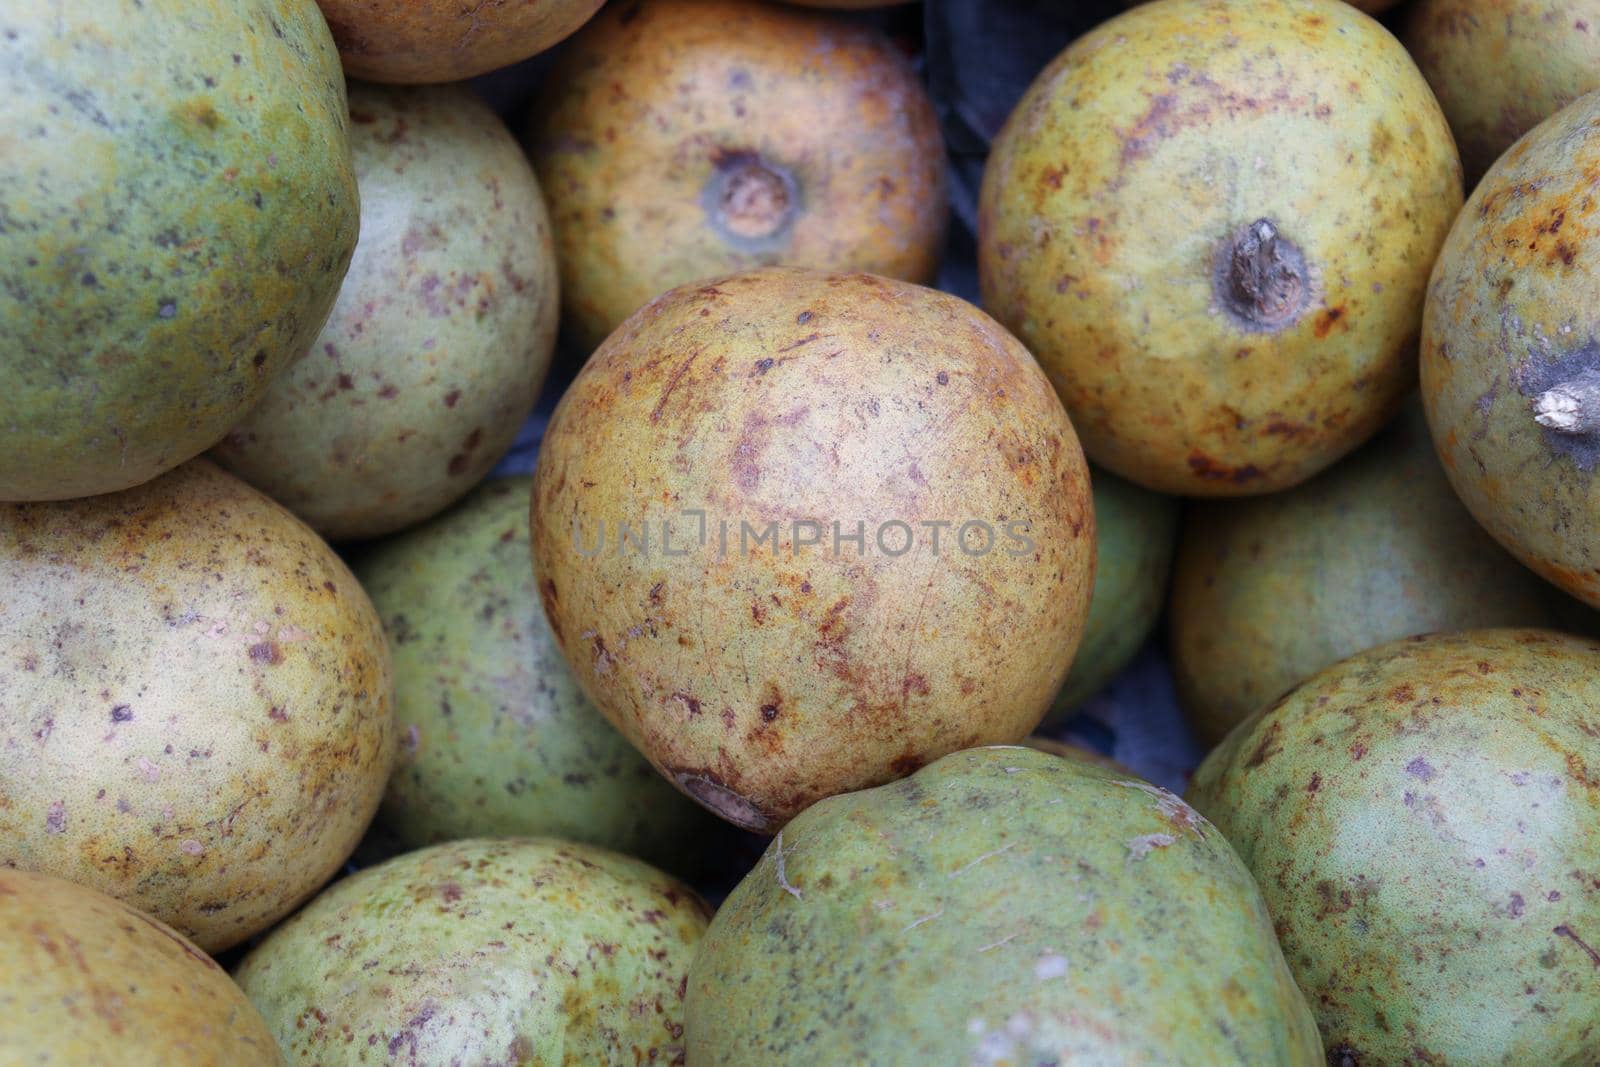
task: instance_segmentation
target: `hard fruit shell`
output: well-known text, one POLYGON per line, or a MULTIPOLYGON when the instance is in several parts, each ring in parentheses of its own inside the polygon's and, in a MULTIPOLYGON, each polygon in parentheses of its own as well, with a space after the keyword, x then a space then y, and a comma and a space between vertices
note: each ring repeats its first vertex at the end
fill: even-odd
POLYGON ((333 540, 378 536, 415 524, 447 506, 485 476, 511 445, 545 379, 555 338, 559 303, 557 276, 548 218, 536 180, 517 143, 491 110, 464 88, 398 89, 356 85, 350 90, 354 158, 362 196, 363 234, 333 312, 313 347, 273 382, 262 400, 213 452, 214 457, 333 540))
POLYGON ((396 1063, 682 1064, 683 994, 690 962, 706 925, 707 909, 689 888, 642 863, 605 850, 548 839, 464 840, 410 853, 338 882, 269 936, 240 964, 237 980, 271 1026, 292 1064, 396 1063))
POLYGON ((0 506, 0 865, 61 876, 108 893, 154 915, 210 951, 222 950, 268 927, 312 894, 349 856, 377 807, 394 755, 389 656, 377 616, 353 576, 325 544, 281 507, 205 460, 196 460, 143 486, 79 501, 0 506))
POLYGON ((558 406, 543 443, 533 494, 533 545, 547 618, 581 685, 600 710, 678 786, 738 825, 770 831, 820 797, 889 781, 959 747, 1021 740, 1039 721, 1066 674, 1083 624, 1092 579, 1094 526, 1087 471, 1066 415, 1026 351, 984 314, 955 297, 880 277, 775 268, 678 288, 639 311, 596 352, 558 406), (975 525, 958 546, 959 526, 991 523, 988 542, 975 525))
POLYGON ((1202 764, 1190 791, 1190 800, 1225 833, 1258 879, 1290 966, 1317 1015, 1331 1063, 1543 1064, 1588 1067, 1600 1038, 1600 718, 1600 644, 1547 631, 1493 630, 1405 639, 1353 657, 1317 675, 1239 728, 1202 764))
POLYGON ((1493 166, 1468 201, 1440 256, 1428 291, 1421 354, 1422 395, 1435 443, 1453 487, 1478 521, 1511 552, 1539 574, 1593 606, 1600 606, 1600 515, 1595 467, 1600 455, 1593 433, 1564 433, 1542 427, 1535 419, 1534 404, 1551 387, 1578 380, 1600 368, 1600 239, 1600 91, 1581 98, 1526 135, 1493 166))
POLYGON ((1593 0, 1421 0, 1411 6, 1405 25, 1405 42, 1440 102, 1454 132, 1469 182, 1473 183, 1523 134, 1586 92, 1600 88, 1600 5, 1593 0))
POLYGON ((1443 473, 1418 404, 1412 403, 1397 421, 1356 454, 1298 488, 1259 500, 1210 502, 1193 506, 1186 517, 1174 578, 1169 619, 1174 674, 1183 708, 1202 739, 1213 745, 1238 724, 1306 678, 1358 652, 1412 634, 1509 625, 1555 626, 1558 596, 1495 544, 1460 504, 1443 473))
POLYGON ((756 0, 653 0, 610 6, 566 48, 547 81, 530 133, 532 155, 554 222, 567 326, 590 349, 642 305, 673 286, 772 263, 864 271, 926 283, 935 276, 947 215, 944 150, 934 106, 908 62, 882 33, 857 21, 756 0))
POLYGON ((180 934, 136 909, 90 889, 44 875, 0 868, 0 1023, 0 1046, 8 1063, 128 1065, 156 1063, 178 1067, 275 1067, 284 1063, 262 1018, 220 967, 180 934))
POLYGON ((1093 462, 1148 488, 1181 495, 1236 496, 1276 491, 1299 483, 1356 447, 1389 419, 1415 375, 1415 341, 1427 273, 1462 199, 1459 161, 1440 108, 1404 50, 1382 26, 1336 0, 1156 0, 1127 11, 1074 42, 1035 80, 997 138, 985 171, 979 214, 979 271, 985 306, 1036 355, 1063 398, 1093 462), (1250 283, 1250 235, 1264 221, 1276 235, 1257 251, 1276 262, 1260 292, 1283 297, 1272 316, 1251 318, 1233 287, 1250 283))
POLYGON ((383 622, 393 650, 399 756, 381 816, 401 842, 412 847, 468 837, 545 835, 617 849, 681 871, 712 822, 700 808, 674 790, 583 696, 550 632, 529 563, 529 478, 507 478, 488 481, 454 509, 420 527, 378 545, 358 562, 357 571, 383 622))
POLYGON ((52 0, 8 0, 0 14, 0 97, 6 101, 5 132, 0 143, 0 398, 6 445, 0 457, 0 501, 65 499, 119 490, 147 481, 210 447, 244 414, 280 370, 307 348, 328 315, 358 236, 358 200, 348 145, 344 87, 331 40, 312 0, 122 0, 65 4, 52 0))
POLYGON ((462 3, 457 0, 318 0, 331 30, 346 72, 353 78, 408 84, 456 82, 504 67, 549 49, 581 27, 601 6, 604 0, 543 0, 515 3, 462 3))
POLYGON ((690 975, 686 1037, 690 1061, 699 1065, 1146 1063, 1320 1065, 1324 1061, 1310 1012, 1292 982, 1256 887, 1223 837, 1176 796, 1122 773, 1026 749, 996 747, 955 752, 894 785, 823 800, 790 823, 714 917, 690 975))

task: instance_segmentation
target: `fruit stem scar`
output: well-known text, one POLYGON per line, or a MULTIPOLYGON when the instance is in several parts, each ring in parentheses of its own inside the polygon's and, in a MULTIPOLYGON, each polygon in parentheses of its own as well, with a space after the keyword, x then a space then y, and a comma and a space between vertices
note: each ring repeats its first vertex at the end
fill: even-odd
POLYGON ((717 158, 714 172, 703 191, 702 204, 713 227, 726 242, 745 251, 761 251, 781 246, 797 211, 798 191, 794 177, 787 169, 770 162, 753 152, 728 152, 717 158))
POLYGON ((1532 410, 1535 421, 1541 426, 1557 432, 1571 434, 1588 434, 1600 430, 1600 372, 1586 371, 1570 380, 1562 382, 1539 394, 1532 400, 1532 410))
POLYGON ((1214 266, 1214 291, 1217 301, 1236 323, 1248 330, 1259 332, 1276 331, 1294 321, 1304 309, 1309 299, 1306 264, 1302 253, 1269 219, 1259 218, 1235 230, 1220 246, 1214 266))

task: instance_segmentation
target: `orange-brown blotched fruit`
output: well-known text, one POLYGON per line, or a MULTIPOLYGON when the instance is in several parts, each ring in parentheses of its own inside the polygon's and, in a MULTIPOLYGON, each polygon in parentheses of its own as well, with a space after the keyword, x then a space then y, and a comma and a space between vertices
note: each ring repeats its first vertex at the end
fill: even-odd
POLYGON ((1163 492, 1210 496, 1266 493, 1297 484, 1351 450, 1390 417, 1415 373, 1414 347, 1428 270, 1461 201, 1459 160, 1439 106, 1403 48, 1378 23, 1335 0, 1154 0, 1111 20, 1074 43, 1040 75, 1008 120, 990 157, 980 198, 979 269, 985 304, 1039 359, 1064 400, 1092 460, 1131 480, 1163 492))
POLYGON ((1600 295, 1600 97, 1599 90, 1566 107, 1522 138, 1491 168, 1474 192, 1438 259, 1427 300, 1421 357, 1422 396, 1433 438, 1454 489, 1478 521, 1522 562, 1572 595, 1600 608, 1600 295))
POLYGON ((550 48, 582 26, 600 7, 604 0, 523 0, 480 2, 457 0, 318 0, 334 37, 346 72, 352 77, 381 82, 416 84, 459 81, 515 63, 550 48))
POLYGON ((545 439, 533 491, 533 544, 547 617, 580 683, 603 713, 677 785, 735 824, 772 831, 816 799, 889 781, 957 748, 1020 741, 1040 719, 1066 673, 1082 631, 1092 581, 1094 524, 1086 464, 1066 414, 1026 350, 989 318, 956 297, 875 276, 774 268, 675 289, 636 313, 597 351, 559 405, 545 439))
POLYGON ((550 77, 531 134, 533 160, 554 222, 566 324, 591 347, 646 302, 675 285, 764 265, 781 264, 870 272, 920 282, 932 280, 947 218, 944 150, 933 106, 906 60, 882 33, 847 18, 750 0, 646 0, 611 7, 569 45, 550 77))

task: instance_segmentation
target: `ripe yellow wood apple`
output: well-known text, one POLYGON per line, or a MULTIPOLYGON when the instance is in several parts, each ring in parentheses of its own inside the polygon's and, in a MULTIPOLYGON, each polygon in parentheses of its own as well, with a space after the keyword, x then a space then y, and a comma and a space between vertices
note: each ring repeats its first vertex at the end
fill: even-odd
POLYGON ((148 912, 213 953, 252 937, 294 909, 344 864, 378 807, 394 758, 390 661, 379 618, 351 573, 325 543, 279 505, 201 458, 133 489, 74 501, 0 506, 0 866, 39 871, 93 887, 148 912))
POLYGON ((674 289, 640 310, 599 348, 555 410, 533 486, 532 541, 547 618, 582 687, 602 713, 678 786, 733 823, 771 831, 820 797, 884 783, 958 748, 1020 741, 1039 722, 1064 677, 1081 635, 1092 582, 1094 526, 1087 468, 1065 412, 1026 350, 989 318, 959 298, 878 276, 773 268, 674 289))
POLYGON ((1380 24, 1335 0, 1154 0, 1108 21, 1070 46, 1036 79, 1005 125, 990 156, 980 197, 979 264, 984 305, 1036 355, 1062 397, 1091 459, 1138 484, 1169 493, 1210 496, 1264 493, 1295 485, 1354 448, 1389 418, 1415 375, 1415 343, 1427 273, 1461 201, 1460 161, 1437 103, 1404 49, 1380 24))
POLYGON ((561 276, 564 328, 591 348, 643 304, 675 285, 761 266, 778 264, 863 271, 928 283, 936 271, 947 215, 944 147, 932 103, 909 63, 882 32, 843 16, 753 0, 658 0, 646 4, 613 4, 567 46, 547 81, 530 134, 531 156, 549 206, 561 276))

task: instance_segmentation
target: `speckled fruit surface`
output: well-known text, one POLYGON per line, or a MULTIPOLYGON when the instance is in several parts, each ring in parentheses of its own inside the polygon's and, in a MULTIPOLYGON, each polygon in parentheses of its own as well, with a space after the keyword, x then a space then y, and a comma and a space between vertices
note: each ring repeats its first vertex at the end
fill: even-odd
POLYGON ((1067 416, 1028 353, 989 318, 957 297, 874 276, 773 268, 672 290, 637 313, 596 352, 559 404, 544 440, 533 492, 533 545, 546 615, 580 683, 602 712, 673 781, 724 817, 747 828, 772 830, 822 796, 883 783, 959 747, 1020 740, 1037 724, 1067 672, 1087 613, 1094 558, 1094 525, 1087 469, 1067 416))
POLYGON ((1076 41, 1041 73, 1008 119, 988 160, 979 204, 979 271, 985 306, 1035 354, 1057 387, 1093 461, 1147 488, 1183 495, 1218 496, 1273 492, 1297 484, 1354 448, 1384 424, 1415 377, 1415 342, 1428 272, 1461 201, 1460 166, 1446 121, 1411 59, 1385 28, 1337 0, 1153 0, 1112 19, 1076 41))
POLYGON ((1214 744, 1238 724, 1312 674, 1368 648, 1414 634, 1508 625, 1556 625, 1557 594, 1504 552, 1466 512, 1443 474, 1419 406, 1411 403, 1400 418, 1355 455, 1295 490, 1258 500, 1209 502, 1192 507, 1186 518, 1175 571, 1169 616, 1173 670, 1183 707, 1202 740, 1214 744))
POLYGON ((1564 109, 1519 141, 1483 178, 1451 233, 1434 272, 1427 301, 1421 357, 1422 392, 1433 437, 1452 484, 1473 515, 1520 560, 1568 592, 1600 608, 1600 448, 1594 380, 1600 376, 1600 167, 1600 93, 1592 93, 1564 109))
POLYGON ((792 821, 715 915, 689 977, 686 1036, 690 1062, 701 1065, 1153 1063, 1322 1065, 1323 1059, 1313 1021, 1274 940, 1266 909, 1248 873, 1221 834, 1173 794, 1115 771, 1023 748, 999 747, 956 752, 898 783, 822 801, 792 821))
POLYGON ((515 63, 550 48, 579 28, 601 7, 603 0, 494 0, 476 3, 445 0, 318 0, 338 47, 344 67, 351 77, 391 83, 438 83, 459 81, 515 63))
POLYGON ((494 112, 464 88, 390 88, 355 85, 350 92, 354 157, 362 198, 363 234, 334 310, 315 345, 272 384, 262 401, 214 450, 213 456, 332 539, 374 537, 414 524, 447 506, 482 479, 511 445, 544 380, 554 344, 558 312, 557 276, 548 218, 535 178, 519 147, 494 112))
POLYGON ((1405 41, 1440 102, 1454 132, 1469 180, 1474 182, 1518 137, 1581 95, 1600 87, 1600 4, 1594 0, 1421 0, 1411 6, 1405 26, 1405 41))
POLYGON ((352 575, 320 539, 275 503, 203 459, 194 461, 143 486, 80 501, 0 506, 0 865, 43 871, 100 889, 156 916, 212 952, 240 942, 285 915, 334 873, 356 844, 379 802, 394 756, 389 659, 378 617, 352 575))
POLYGON ((1331 1063, 1543 1064, 1588 1067, 1600 1042, 1600 663, 1600 644, 1543 630, 1493 630, 1405 639, 1351 658, 1319 674, 1236 731, 1202 764, 1190 792, 1190 800, 1224 832, 1257 877, 1290 965, 1318 1018, 1331 1063))
POLYGON ((344 86, 331 40, 312 0, 107 0, 69 5, 49 0, 9 0, 0 11, 0 95, 7 103, 0 140, 0 423, 0 500, 64 499, 123 489, 154 477, 211 446, 245 413, 277 373, 310 344, 329 312, 356 241, 358 204, 348 145, 344 86))
POLYGON ((379 545, 357 563, 356 571, 383 621, 393 652, 400 756, 380 817, 410 847, 475 836, 546 835, 603 845, 677 870, 711 820, 703 811, 672 788, 582 695, 546 623, 529 557, 528 506, 531 478, 492 479, 448 513, 379 545))
POLYGON ((1046 724, 1063 721, 1110 682, 1140 649, 1162 610, 1178 532, 1180 501, 1145 490, 1098 469, 1091 476, 1096 530, 1096 568, 1088 618, 1069 675, 1046 717, 1046 724))
POLYGON ((546 839, 465 840, 414 852, 360 872, 334 885, 252 951, 237 971, 238 982, 263 1014, 292 1064, 683 1064, 683 989, 709 913, 692 890, 639 861, 596 848, 546 839))
POLYGON ((273 1067, 284 1063, 263 1020, 221 968, 181 935, 133 908, 87 888, 39 874, 0 868, 0 1017, 0 1047, 7 1062, 21 1064, 108 1064, 157 1063, 174 1067, 273 1067))
POLYGON ((549 77, 530 132, 531 151, 555 226, 568 328, 591 348, 640 306, 674 285, 774 263, 870 272, 921 282, 931 281, 942 249, 946 215, 944 149, 933 105, 908 62, 881 33, 857 21, 755 0, 646 0, 610 6, 568 46, 549 77))

